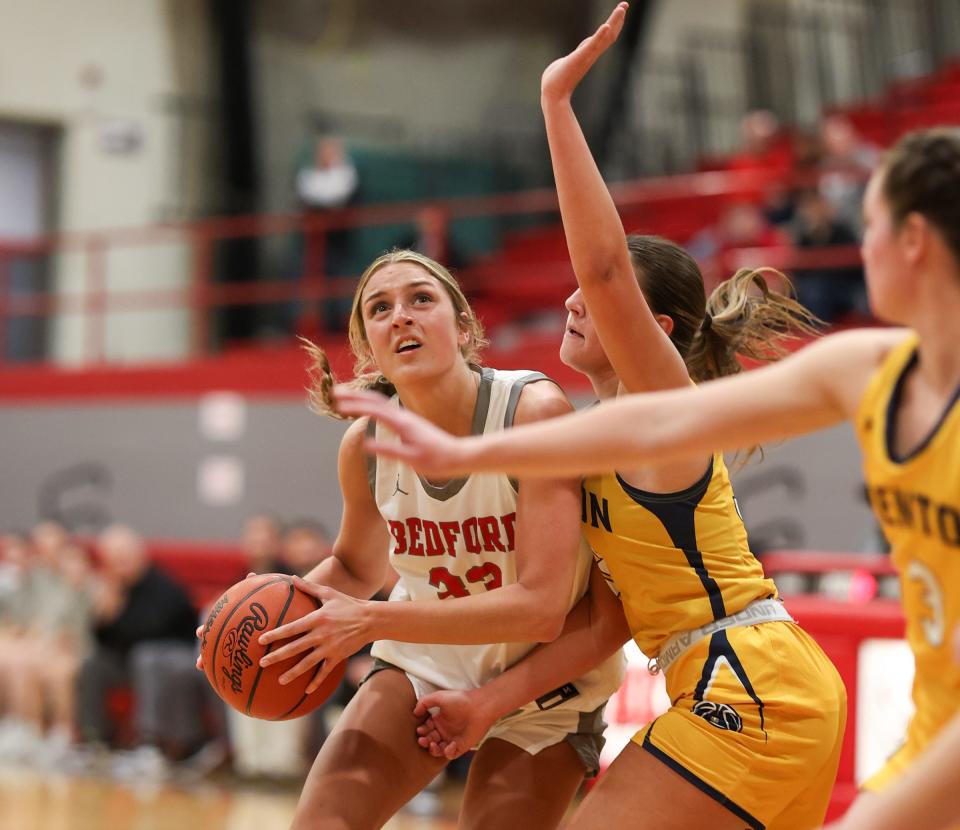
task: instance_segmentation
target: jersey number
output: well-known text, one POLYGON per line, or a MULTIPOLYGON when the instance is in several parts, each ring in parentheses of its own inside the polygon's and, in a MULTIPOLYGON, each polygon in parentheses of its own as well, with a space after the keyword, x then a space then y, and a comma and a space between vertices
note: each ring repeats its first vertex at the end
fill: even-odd
POLYGON ((923 602, 926 606, 929 613, 920 620, 926 638, 931 647, 938 648, 944 643, 944 605, 942 589, 936 576, 928 566, 916 560, 911 560, 907 569, 907 576, 912 580, 921 582, 923 589, 923 602))
MULTIPOLYGON (((435 567, 430 570, 429 581, 438 591, 438 598, 443 599, 451 597, 464 597, 469 596, 469 592, 463 580, 458 576, 453 574, 445 567, 435 567)), ((487 562, 470 568, 466 574, 467 581, 475 584, 482 583, 486 590, 492 590, 502 586, 502 575, 501 570, 495 563, 487 562)))

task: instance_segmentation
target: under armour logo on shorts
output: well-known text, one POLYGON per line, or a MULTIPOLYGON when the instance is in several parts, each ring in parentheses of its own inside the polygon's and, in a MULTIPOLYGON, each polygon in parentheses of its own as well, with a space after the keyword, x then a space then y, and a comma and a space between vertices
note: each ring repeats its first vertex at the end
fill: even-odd
POLYGON ((704 700, 696 702, 691 711, 717 728, 737 732, 742 732, 742 719, 733 707, 726 704, 704 700))

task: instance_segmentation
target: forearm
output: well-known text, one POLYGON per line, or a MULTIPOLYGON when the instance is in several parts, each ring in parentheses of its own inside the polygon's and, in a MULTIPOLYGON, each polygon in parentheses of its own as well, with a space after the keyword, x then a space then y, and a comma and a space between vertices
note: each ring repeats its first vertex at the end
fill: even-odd
POLYGON ((568 615, 562 633, 556 640, 536 647, 529 655, 473 693, 476 704, 485 708, 491 720, 497 719, 595 668, 617 651, 630 637, 630 632, 622 613, 600 615, 591 604, 591 595, 587 594, 568 615))
POLYGON ((405 602, 371 602, 367 609, 369 640, 388 639, 404 642, 466 645, 511 642, 527 642, 553 639, 559 631, 564 610, 545 592, 534 590, 517 583, 479 594, 434 602, 419 601, 405 602))
POLYGON ((901 778, 882 794, 874 796, 856 812, 857 818, 848 824, 841 821, 839 828, 854 830, 898 830, 908 827, 912 830, 939 830, 960 824, 960 718, 956 718, 938 738, 901 778))
POLYGON ((382 587, 382 579, 372 579, 350 569, 346 563, 334 554, 328 557, 304 576, 305 580, 330 587, 350 596, 365 600, 370 598, 382 587))
POLYGON ((785 373, 787 360, 783 364, 688 388, 625 396, 592 408, 541 423, 519 427, 490 436, 463 438, 457 443, 461 457, 456 465, 458 471, 499 471, 530 478, 596 474, 687 458, 717 451, 735 450, 816 430, 840 421, 844 412, 824 402, 785 373))
POLYGON ((541 100, 562 219, 572 265, 582 287, 589 288, 590 281, 603 280, 618 263, 629 270, 629 263, 624 240, 624 231, 618 212, 593 158, 568 97, 556 98, 544 95, 541 100))

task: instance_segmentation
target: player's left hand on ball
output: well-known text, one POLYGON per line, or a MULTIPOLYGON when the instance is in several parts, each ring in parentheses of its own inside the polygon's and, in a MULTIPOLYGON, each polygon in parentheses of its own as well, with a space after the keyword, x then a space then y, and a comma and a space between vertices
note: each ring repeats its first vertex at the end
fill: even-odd
POLYGON ((292 622, 265 633, 258 638, 261 644, 278 643, 283 640, 291 640, 271 650, 261 659, 260 665, 265 667, 301 654, 303 658, 279 678, 281 684, 286 684, 323 662, 316 676, 306 688, 308 694, 319 688, 333 667, 352 655, 372 639, 367 634, 369 619, 367 611, 369 603, 343 594, 331 588, 294 577, 294 582, 299 589, 319 599, 322 607, 292 622))

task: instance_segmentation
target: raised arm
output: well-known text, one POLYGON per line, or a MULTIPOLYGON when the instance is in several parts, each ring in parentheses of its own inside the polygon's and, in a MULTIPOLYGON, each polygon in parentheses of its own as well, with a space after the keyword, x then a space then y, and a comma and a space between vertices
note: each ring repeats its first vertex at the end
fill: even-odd
POLYGON ((560 636, 552 642, 538 646, 523 659, 479 689, 440 691, 424 697, 417 705, 414 714, 427 719, 418 729, 420 745, 435 755, 454 759, 475 746, 496 720, 598 666, 620 648, 631 637, 620 601, 606 584, 598 568, 594 566, 591 570, 589 591, 567 616, 560 636))
POLYGON ((551 64, 542 75, 541 100, 562 219, 571 262, 599 339, 625 391, 636 392, 679 387, 690 383, 684 361, 653 315, 639 287, 626 245, 623 225, 571 106, 572 92, 601 55, 614 43, 623 26, 627 3, 620 3, 597 32, 582 42, 575 51, 551 64))
POLYGON ((398 444, 368 444, 368 450, 401 459, 429 475, 450 475, 473 471, 503 471, 528 477, 598 473, 722 450, 734 450, 818 430, 853 416, 873 369, 889 349, 906 335, 903 330, 863 330, 830 335, 774 365, 689 388, 629 396, 575 414, 481 438, 455 439, 412 415, 387 406, 382 396, 356 394, 344 389, 337 392, 338 407, 347 415, 369 414, 384 422, 402 438, 398 444))

